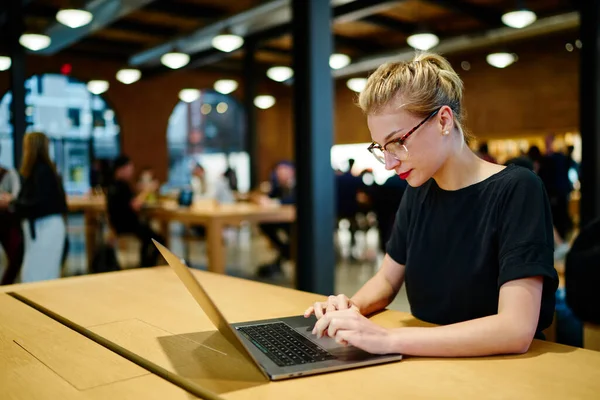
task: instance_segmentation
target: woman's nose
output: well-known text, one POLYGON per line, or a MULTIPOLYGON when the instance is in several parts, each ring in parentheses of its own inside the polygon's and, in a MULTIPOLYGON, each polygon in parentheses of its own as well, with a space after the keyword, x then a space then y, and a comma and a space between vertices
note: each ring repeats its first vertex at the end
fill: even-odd
POLYGON ((385 168, 388 170, 393 170, 397 168, 397 167, 401 162, 388 152, 386 151, 384 152, 385 164, 385 168))

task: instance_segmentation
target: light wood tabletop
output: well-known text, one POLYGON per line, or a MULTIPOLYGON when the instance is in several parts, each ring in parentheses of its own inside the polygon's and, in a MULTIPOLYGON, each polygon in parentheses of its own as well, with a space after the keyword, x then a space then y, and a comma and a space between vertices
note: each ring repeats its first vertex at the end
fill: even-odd
MULTIPOLYGON (((28 300, 59 314, 75 326, 88 330, 114 344, 127 349, 147 362, 150 370, 154 367, 163 369, 185 380, 215 392, 228 399, 302 399, 314 397, 325 397, 351 399, 380 398, 517 399, 597 399, 600 392, 600 353, 536 340, 527 354, 516 356, 505 356, 464 359, 443 359, 408 357, 403 362, 268 383, 225 342, 173 272, 163 267, 72 278, 29 285, 16 285, 9 289, 28 300)), ((313 294, 201 271, 194 271, 230 322, 237 322, 302 314, 307 306, 324 297, 313 294)), ((406 313, 386 311, 371 318, 385 327, 421 326, 426 325, 406 313)))
POLYGON ((188 399, 192 397, 188 392, 94 342, 5 293, 0 293, 0 366, 0 399, 76 399, 122 399, 126 398, 145 399, 188 399))

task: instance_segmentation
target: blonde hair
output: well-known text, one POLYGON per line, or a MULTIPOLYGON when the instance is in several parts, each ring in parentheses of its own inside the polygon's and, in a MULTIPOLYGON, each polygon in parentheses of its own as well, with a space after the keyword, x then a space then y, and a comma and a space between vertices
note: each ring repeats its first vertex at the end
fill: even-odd
POLYGON ((23 158, 20 170, 21 175, 25 178, 29 177, 36 163, 41 162, 49 165, 56 174, 56 169, 50 158, 48 149, 49 143, 47 136, 40 132, 33 132, 26 134, 23 140, 23 158))
POLYGON ((400 106, 411 113, 424 118, 437 109, 445 105, 452 109, 456 124, 468 143, 471 137, 464 128, 464 121, 466 117, 462 104, 463 90, 463 82, 445 58, 437 54, 425 52, 421 52, 416 54, 412 61, 404 62, 392 62, 381 65, 374 73, 369 76, 365 89, 359 95, 358 104, 365 114, 370 115, 379 113, 394 101, 403 100, 400 106))

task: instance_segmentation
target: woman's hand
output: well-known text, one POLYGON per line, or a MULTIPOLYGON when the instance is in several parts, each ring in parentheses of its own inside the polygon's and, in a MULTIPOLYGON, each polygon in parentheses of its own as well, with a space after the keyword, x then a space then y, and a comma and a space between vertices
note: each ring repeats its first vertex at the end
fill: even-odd
POLYGON ((320 338, 325 334, 330 337, 335 339, 337 342, 346 346, 351 345, 373 354, 385 354, 394 353, 392 346, 392 337, 390 331, 372 322, 367 318, 351 309, 327 312, 316 324, 312 332, 320 338))
POLYGON ((317 319, 320 319, 328 312, 339 310, 344 310, 351 309, 356 313, 360 314, 359 308, 355 305, 352 302, 346 295, 341 294, 337 296, 330 296, 326 302, 317 302, 312 306, 307 309, 304 314, 304 317, 307 318, 314 313, 317 319))

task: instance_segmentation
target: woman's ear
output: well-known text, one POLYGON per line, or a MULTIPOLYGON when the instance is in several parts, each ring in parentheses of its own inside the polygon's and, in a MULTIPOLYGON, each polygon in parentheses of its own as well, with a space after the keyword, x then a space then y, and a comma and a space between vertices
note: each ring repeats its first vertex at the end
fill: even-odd
POLYGON ((452 109, 448 106, 443 106, 438 113, 439 115, 439 125, 440 131, 443 135, 446 132, 451 132, 454 127, 454 119, 452 109))

